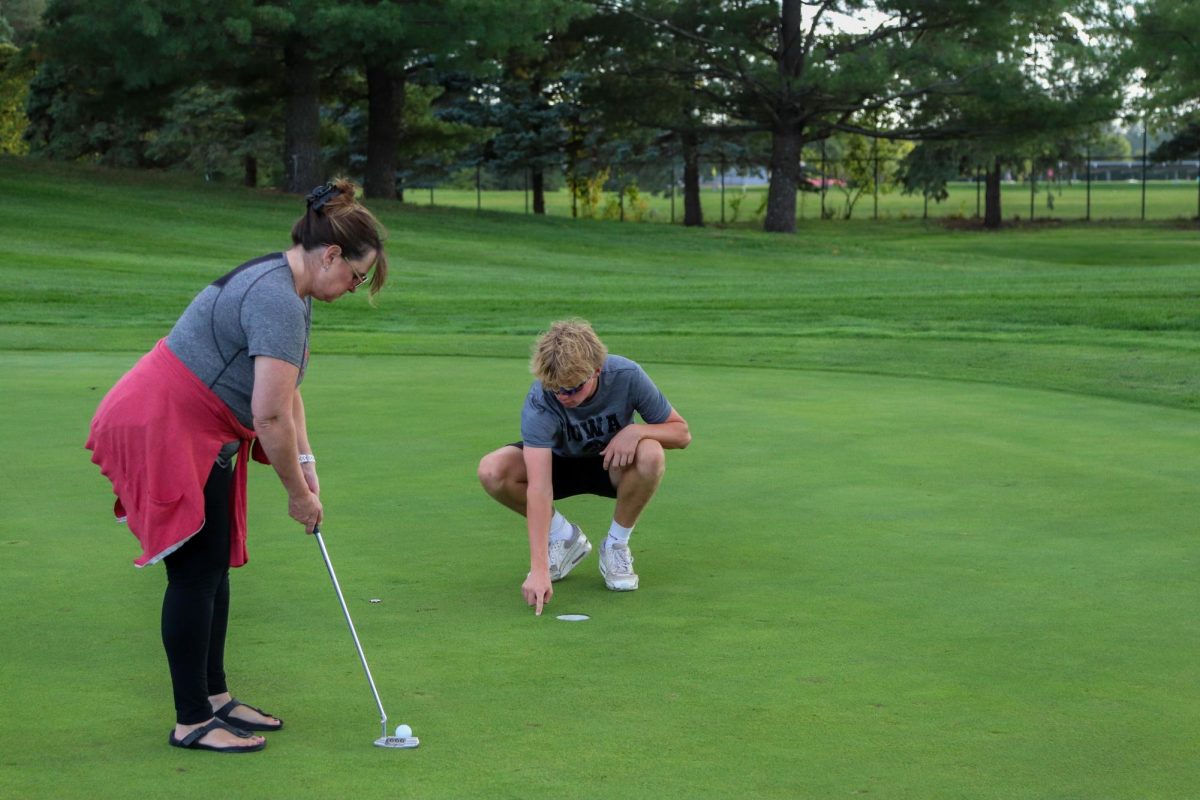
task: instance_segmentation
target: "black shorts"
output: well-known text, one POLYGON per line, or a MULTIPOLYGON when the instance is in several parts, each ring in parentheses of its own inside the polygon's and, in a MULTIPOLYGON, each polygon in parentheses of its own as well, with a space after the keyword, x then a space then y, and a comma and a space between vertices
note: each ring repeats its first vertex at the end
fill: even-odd
MULTIPOLYGON (((590 494, 610 498, 617 498, 616 489, 613 485, 608 471, 603 467, 603 455, 566 458, 557 454, 552 454, 552 475, 553 499, 558 500, 582 494, 590 494)), ((523 450, 523 442, 515 442, 510 445, 523 450)))

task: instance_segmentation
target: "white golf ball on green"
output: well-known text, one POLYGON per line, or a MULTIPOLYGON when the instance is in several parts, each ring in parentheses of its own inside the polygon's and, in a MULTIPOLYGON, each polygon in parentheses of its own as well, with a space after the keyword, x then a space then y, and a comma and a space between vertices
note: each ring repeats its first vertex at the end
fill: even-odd
POLYGON ((395 730, 395 738, 408 738, 412 736, 412 730, 410 726, 406 724, 399 724, 395 730))

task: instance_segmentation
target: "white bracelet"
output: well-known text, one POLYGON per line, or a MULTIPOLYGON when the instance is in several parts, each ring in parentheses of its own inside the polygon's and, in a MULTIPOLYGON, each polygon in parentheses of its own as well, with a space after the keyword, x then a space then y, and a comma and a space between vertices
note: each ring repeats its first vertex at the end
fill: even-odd
POLYGON ((300 453, 298 459, 300 464, 315 463, 316 460, 314 455, 309 453, 300 453))

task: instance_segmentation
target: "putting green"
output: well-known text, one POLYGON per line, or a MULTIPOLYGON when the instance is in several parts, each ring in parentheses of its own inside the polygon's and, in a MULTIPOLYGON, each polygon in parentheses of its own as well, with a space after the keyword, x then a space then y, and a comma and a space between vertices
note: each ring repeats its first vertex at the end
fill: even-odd
MULTIPOLYGON (((394 753, 370 746, 380 732, 376 711, 315 543, 286 519, 284 494, 268 469, 251 469, 250 566, 235 572, 229 663, 233 691, 288 720, 263 754, 232 760, 167 748, 171 698, 157 628, 162 567, 134 570, 135 543, 106 513, 112 494, 82 448, 90 412, 133 355, 2 352, 5 393, 0 614, 0 680, 10 699, 0 739, 0 797, 208 797, 217 785, 235 796, 446 798, 541 796, 827 798, 860 794, 890 798, 1183 797, 1200 784, 1194 745, 1200 738, 1200 623, 1195 612, 1200 499, 1200 419, 1194 412, 993 385, 781 370, 646 364, 695 434, 690 450, 670 454, 663 488, 633 536, 642 589, 626 594, 605 592, 593 555, 562 583, 542 619, 523 606, 518 589, 528 565, 522 524, 480 492, 473 471, 481 453, 518 437, 517 415, 527 382, 523 360, 316 355, 305 388, 310 430, 321 469, 327 543, 391 721, 411 724, 423 747, 394 753), (587 625, 561 625, 558 613, 588 613, 587 625)), ((608 523, 608 504, 584 497, 559 506, 597 541, 608 523)))

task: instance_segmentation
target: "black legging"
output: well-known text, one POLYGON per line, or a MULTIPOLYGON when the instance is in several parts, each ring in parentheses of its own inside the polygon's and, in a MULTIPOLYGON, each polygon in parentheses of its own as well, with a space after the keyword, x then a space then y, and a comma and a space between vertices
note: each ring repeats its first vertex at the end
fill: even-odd
POLYGON ((233 468, 214 465, 205 486, 205 523, 201 530, 180 548, 164 559, 168 580, 162 607, 161 630, 171 674, 177 723, 185 725, 199 724, 213 717, 208 697, 227 691, 224 663, 224 652, 229 610, 230 492, 233 468))

